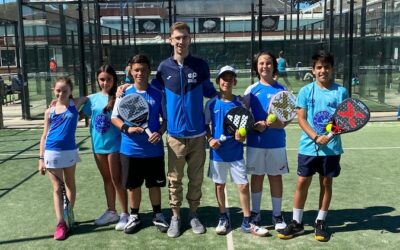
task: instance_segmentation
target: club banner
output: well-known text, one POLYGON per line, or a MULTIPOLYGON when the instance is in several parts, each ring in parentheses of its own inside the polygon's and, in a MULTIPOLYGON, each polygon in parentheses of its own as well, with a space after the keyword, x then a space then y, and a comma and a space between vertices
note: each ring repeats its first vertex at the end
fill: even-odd
POLYGON ((279 21, 279 16, 264 16, 262 17, 261 26, 261 30, 264 31, 275 31, 277 29, 279 21))
POLYGON ((221 19, 219 18, 200 18, 198 19, 199 27, 199 33, 205 33, 216 32, 220 32, 221 30, 221 19))
POLYGON ((160 28, 161 22, 159 19, 139 19, 138 21, 139 29, 139 33, 158 33, 160 32, 160 28))

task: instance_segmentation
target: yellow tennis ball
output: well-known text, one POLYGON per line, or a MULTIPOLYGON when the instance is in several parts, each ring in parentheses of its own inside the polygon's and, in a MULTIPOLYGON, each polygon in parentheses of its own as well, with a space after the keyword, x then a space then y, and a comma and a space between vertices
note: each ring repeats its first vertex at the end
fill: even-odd
POLYGON ((331 132, 332 130, 332 124, 330 123, 329 122, 326 126, 326 130, 327 132, 331 132))
POLYGON ((269 114, 267 118, 267 122, 268 121, 272 123, 276 121, 277 119, 276 115, 274 114, 269 114))
POLYGON ((245 136, 247 133, 246 129, 242 127, 240 127, 238 131, 239 131, 239 133, 241 136, 245 136))

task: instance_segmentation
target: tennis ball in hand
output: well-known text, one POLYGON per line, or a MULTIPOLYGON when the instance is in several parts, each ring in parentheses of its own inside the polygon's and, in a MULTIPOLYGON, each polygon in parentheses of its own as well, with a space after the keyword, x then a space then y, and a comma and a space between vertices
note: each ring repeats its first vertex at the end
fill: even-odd
POLYGON ((326 125, 326 130, 327 132, 331 132, 332 130, 332 124, 330 123, 326 125))
POLYGON ((247 133, 246 129, 242 127, 240 127, 238 131, 239 131, 239 133, 241 136, 245 136, 247 133))
POLYGON ((277 119, 276 115, 274 114, 269 114, 267 118, 267 122, 268 121, 271 123, 275 122, 277 119))

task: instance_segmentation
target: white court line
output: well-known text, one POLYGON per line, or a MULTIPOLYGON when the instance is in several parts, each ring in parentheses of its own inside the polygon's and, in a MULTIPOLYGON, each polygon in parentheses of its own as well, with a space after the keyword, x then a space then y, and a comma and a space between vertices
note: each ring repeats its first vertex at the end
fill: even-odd
MULTIPOLYGON (((227 245, 227 250, 234 250, 233 240, 233 236, 232 231, 234 230, 230 230, 228 234, 226 235, 227 245)), ((224 191, 225 195, 225 199, 226 211, 230 219, 229 207, 228 198, 227 190, 227 188, 225 185, 225 189, 224 191)))

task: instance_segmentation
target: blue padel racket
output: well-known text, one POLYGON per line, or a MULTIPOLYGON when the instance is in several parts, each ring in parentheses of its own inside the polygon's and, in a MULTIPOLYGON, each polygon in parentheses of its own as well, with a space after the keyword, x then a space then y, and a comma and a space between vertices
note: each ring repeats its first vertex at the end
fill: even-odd
POLYGON ((65 185, 63 181, 55 174, 51 171, 48 170, 48 172, 55 176, 60 185, 61 189, 61 197, 63 201, 63 211, 64 219, 67 224, 69 232, 70 231, 72 231, 75 222, 74 221, 74 215, 72 206, 70 202, 66 193, 65 185))
POLYGON ((367 124, 370 118, 370 112, 366 104, 359 100, 354 98, 346 99, 337 107, 328 124, 330 128, 327 135, 329 138, 335 135, 357 131, 367 124))
POLYGON ((245 129, 247 133, 252 130, 254 124, 254 120, 253 116, 249 110, 243 107, 237 106, 228 111, 229 112, 225 115, 223 124, 224 134, 221 135, 219 139, 220 142, 223 142, 234 137, 236 130, 243 128, 245 129))
POLYGON ((120 101, 117 107, 119 114, 126 124, 130 127, 142 127, 148 135, 149 137, 153 134, 148 127, 149 107, 147 102, 143 96, 134 92, 123 97, 120 101))

